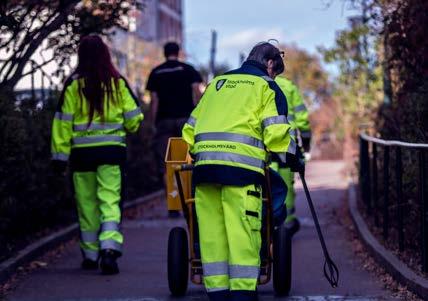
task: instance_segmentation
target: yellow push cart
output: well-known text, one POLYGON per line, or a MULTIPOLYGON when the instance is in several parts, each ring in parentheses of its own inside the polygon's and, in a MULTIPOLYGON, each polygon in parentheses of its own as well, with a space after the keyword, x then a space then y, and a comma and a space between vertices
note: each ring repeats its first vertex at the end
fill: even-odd
MULTIPOLYGON (((189 279, 196 284, 202 284, 203 275, 199 244, 198 228, 191 179, 191 171, 193 167, 186 143, 180 138, 170 138, 166 156, 168 208, 176 210, 182 210, 188 228, 175 227, 170 230, 168 241, 168 282, 170 291, 173 296, 182 296, 186 294, 189 279)), ((266 180, 264 185, 262 235, 261 262, 259 280, 259 284, 268 284, 273 274, 273 286, 277 295, 287 295, 291 286, 291 264, 292 260, 291 247, 291 237, 283 226, 274 226, 274 219, 269 172, 266 172, 266 180)))
MULTIPOLYGON (((167 198, 167 204, 168 210, 182 210, 182 205, 180 201, 180 196, 178 190, 177 182, 175 178, 175 172, 178 168, 184 164, 191 164, 191 159, 189 155, 187 143, 181 138, 171 138, 169 139, 165 158, 166 170, 167 182, 166 180, 167 198)), ((185 197, 190 199, 191 193, 191 171, 184 171, 180 173, 181 184, 183 184, 182 188, 185 197)))

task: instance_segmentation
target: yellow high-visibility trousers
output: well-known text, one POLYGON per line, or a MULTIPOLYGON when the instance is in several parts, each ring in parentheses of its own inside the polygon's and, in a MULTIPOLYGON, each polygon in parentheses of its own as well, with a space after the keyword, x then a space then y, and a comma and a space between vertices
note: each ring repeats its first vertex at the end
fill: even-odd
POLYGON ((80 230, 80 246, 84 258, 96 261, 98 259, 100 250, 111 249, 120 254, 122 251, 123 237, 120 230, 121 214, 120 205, 122 180, 121 167, 118 165, 100 165, 93 171, 77 171, 73 172, 73 179, 80 230))
POLYGON ((260 186, 256 185, 240 186, 233 186, 214 184, 202 184, 196 186, 195 202, 199 228, 201 255, 203 270, 203 278, 206 289, 211 300, 226 300, 225 295, 231 296, 231 300, 255 300, 256 290, 260 268, 261 228, 262 194, 260 186))

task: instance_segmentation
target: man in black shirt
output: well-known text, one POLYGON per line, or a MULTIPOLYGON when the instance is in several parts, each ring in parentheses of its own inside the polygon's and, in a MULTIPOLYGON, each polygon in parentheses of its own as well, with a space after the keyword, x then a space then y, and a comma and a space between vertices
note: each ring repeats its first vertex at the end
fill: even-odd
POLYGON ((178 60, 179 52, 179 45, 173 41, 165 44, 164 48, 165 62, 153 69, 148 79, 146 89, 150 91, 151 100, 150 115, 156 127, 156 132, 154 144, 158 165, 159 176, 161 177, 165 174, 164 158, 169 137, 181 137, 181 130, 200 98, 201 94, 199 87, 202 82, 201 76, 193 67, 178 60))

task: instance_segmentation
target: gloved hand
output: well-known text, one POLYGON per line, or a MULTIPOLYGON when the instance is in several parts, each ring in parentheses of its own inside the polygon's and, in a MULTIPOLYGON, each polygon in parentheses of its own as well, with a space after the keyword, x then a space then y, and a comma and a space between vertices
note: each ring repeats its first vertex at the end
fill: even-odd
POLYGON ((64 176, 65 174, 66 169, 67 165, 67 162, 58 160, 52 160, 52 169, 55 174, 56 175, 60 176, 64 176))
POLYGON ((310 144, 311 138, 306 138, 302 137, 302 144, 303 152, 305 153, 309 153, 310 151, 310 144))
POLYGON ((305 172, 305 164, 303 156, 302 156, 300 151, 297 151, 295 155, 294 154, 286 153, 286 158, 285 167, 287 167, 291 169, 291 171, 296 172, 305 172))

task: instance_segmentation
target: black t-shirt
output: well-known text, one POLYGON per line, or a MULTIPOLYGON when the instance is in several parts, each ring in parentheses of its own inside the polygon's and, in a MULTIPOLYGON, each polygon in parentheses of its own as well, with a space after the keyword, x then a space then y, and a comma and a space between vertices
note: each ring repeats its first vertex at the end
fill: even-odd
POLYGON ((191 113, 194 107, 193 102, 193 97, 192 84, 202 82, 202 79, 199 73, 190 65, 174 60, 169 60, 153 69, 148 79, 146 89, 157 93, 159 99, 159 103, 157 115, 157 120, 172 118, 187 118, 191 113))

